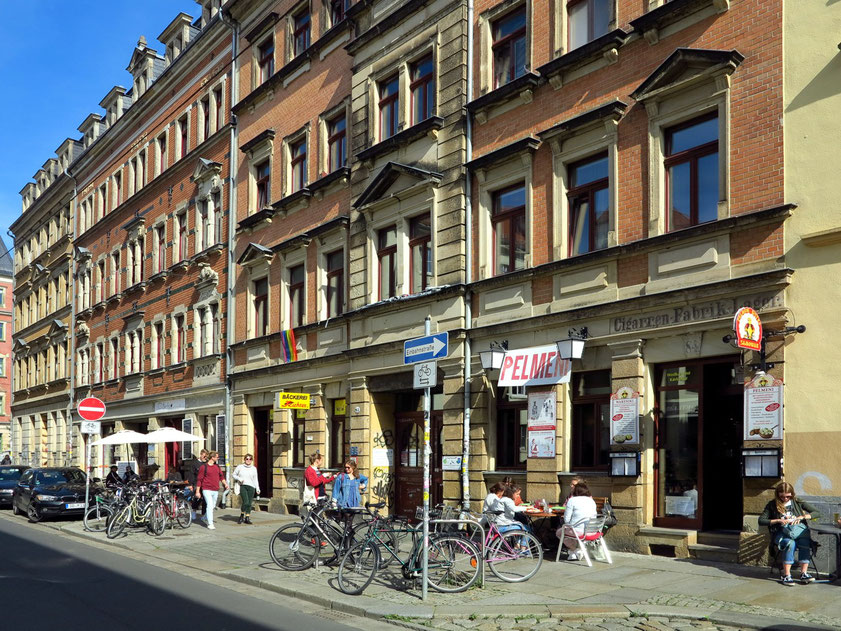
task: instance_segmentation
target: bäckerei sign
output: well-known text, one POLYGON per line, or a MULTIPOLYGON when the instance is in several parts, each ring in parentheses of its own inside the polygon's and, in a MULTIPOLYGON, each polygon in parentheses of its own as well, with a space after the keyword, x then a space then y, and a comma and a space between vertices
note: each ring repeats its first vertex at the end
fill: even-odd
POLYGON ((571 363, 567 360, 562 360, 558 355, 557 345, 553 344, 544 346, 510 350, 506 352, 500 372, 498 386, 525 386, 552 385, 566 383, 570 381, 571 363))

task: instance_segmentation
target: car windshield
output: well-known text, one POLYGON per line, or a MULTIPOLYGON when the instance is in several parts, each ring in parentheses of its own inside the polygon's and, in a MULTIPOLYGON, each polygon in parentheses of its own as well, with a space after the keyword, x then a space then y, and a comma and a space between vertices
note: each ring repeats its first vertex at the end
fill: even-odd
POLYGON ((37 484, 44 485, 50 485, 68 483, 84 483, 85 479, 84 474, 80 471, 70 470, 64 471, 46 471, 38 473, 37 484))
POLYGON ((19 479, 21 475, 23 470, 16 468, 0 468, 0 481, 14 481, 19 479))

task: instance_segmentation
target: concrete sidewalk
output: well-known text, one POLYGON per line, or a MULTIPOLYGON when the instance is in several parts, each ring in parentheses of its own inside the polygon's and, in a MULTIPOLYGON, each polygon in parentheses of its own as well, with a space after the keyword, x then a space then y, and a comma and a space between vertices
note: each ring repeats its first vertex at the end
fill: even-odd
POLYGON ((216 531, 209 530, 200 522, 185 530, 176 527, 157 538, 136 530, 111 542, 101 533, 87 533, 79 521, 48 522, 43 525, 83 538, 97 545, 119 546, 144 555, 151 561, 158 559, 210 572, 244 583, 356 615, 406 620, 473 619, 477 616, 528 617, 659 616, 709 620, 742 628, 841 629, 841 584, 821 583, 784 587, 771 577, 768 568, 614 553, 612 565, 595 561, 591 569, 582 562, 554 562, 554 556, 545 559, 538 574, 523 584, 503 583, 489 572, 485 586, 459 594, 441 594, 430 590, 427 602, 422 601, 419 586, 404 580, 392 567, 378 575, 362 596, 347 596, 336 588, 336 567, 319 567, 300 572, 285 572, 272 563, 267 546, 273 530, 297 517, 255 512, 252 526, 237 524, 238 511, 230 509, 216 512, 216 531))

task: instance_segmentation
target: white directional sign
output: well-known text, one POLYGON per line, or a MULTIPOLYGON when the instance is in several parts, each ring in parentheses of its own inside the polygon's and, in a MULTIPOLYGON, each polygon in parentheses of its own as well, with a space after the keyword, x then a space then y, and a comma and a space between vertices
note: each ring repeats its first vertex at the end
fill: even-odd
POLYGON ((413 367, 414 378, 413 385, 414 389, 418 389, 431 388, 437 386, 437 367, 435 361, 415 363, 413 367))
POLYGON ((404 342, 404 364, 409 364, 443 358, 448 355, 448 333, 444 332, 410 340, 404 342))

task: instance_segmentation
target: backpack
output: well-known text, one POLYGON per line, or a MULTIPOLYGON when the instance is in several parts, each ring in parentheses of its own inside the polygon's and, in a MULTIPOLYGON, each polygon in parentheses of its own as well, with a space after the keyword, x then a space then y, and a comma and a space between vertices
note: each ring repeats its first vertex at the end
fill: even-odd
POLYGON ((613 509, 609 501, 606 500, 602 510, 602 514, 605 518, 604 527, 603 532, 605 532, 617 524, 618 522, 617 518, 613 509))

